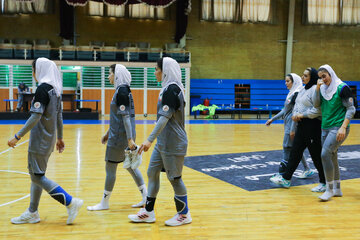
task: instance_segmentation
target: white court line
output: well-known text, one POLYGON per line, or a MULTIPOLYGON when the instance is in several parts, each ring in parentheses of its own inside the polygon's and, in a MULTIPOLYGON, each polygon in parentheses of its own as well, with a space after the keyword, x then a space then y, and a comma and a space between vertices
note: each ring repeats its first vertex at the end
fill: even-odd
MULTIPOLYGON (((0 207, 8 205, 16 202, 26 198, 30 196, 30 194, 27 194, 27 195, 15 200, 2 204, 0 204, 0 207)), ((4 172, 17 173, 26 175, 30 175, 28 173, 19 171, 9 170, 0 170, 0 172, 4 172)))
POLYGON ((0 172, 6 172, 17 173, 27 175, 28 175, 30 174, 25 172, 13 170, 0 170, 0 172))
POLYGON ((27 194, 27 195, 15 200, 2 204, 0 204, 0 207, 8 205, 16 202, 26 198, 30 196, 30 194, 27 194))
MULTIPOLYGON (((13 149, 14 148, 9 147, 11 148, 8 148, 8 149, 1 152, 0 151, 0 155, 9 151, 13 149)), ((30 140, 27 140, 21 143, 16 145, 16 147, 21 145, 29 141, 30 140)))
MULTIPOLYGON (((27 195, 15 200, 2 204, 0 204, 0 207, 8 205, 16 202, 26 198, 30 196, 30 194, 27 194, 27 195)), ((24 172, 11 170, 0 170, 0 172, 4 172, 17 173, 26 175, 30 175, 29 174, 24 172)), ((8 148, 8 149, 1 152, 0 151, 0 155, 9 151, 13 149, 14 148, 8 148)), ((18 146, 19 146, 29 141, 30 140, 27 140, 17 145, 18 146)))

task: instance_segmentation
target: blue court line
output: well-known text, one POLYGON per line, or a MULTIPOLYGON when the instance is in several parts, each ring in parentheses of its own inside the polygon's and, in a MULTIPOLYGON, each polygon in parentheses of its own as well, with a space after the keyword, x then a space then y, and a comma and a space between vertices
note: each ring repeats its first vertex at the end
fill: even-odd
MULTIPOLYGON (((237 119, 227 120, 223 119, 209 120, 204 119, 202 120, 186 120, 185 124, 241 124, 265 124, 267 120, 268 119, 237 119)), ((91 125, 98 124, 109 124, 110 120, 63 120, 64 124, 83 124, 87 125, 87 124, 91 125)), ((0 120, 0 125, 20 125, 25 124, 26 120, 0 120)), ((157 121, 153 120, 135 120, 136 124, 153 124, 157 121)), ((360 119, 354 119, 356 120, 351 120, 351 124, 360 124, 360 119)), ((272 123, 273 124, 283 124, 283 120, 278 120, 272 123)))

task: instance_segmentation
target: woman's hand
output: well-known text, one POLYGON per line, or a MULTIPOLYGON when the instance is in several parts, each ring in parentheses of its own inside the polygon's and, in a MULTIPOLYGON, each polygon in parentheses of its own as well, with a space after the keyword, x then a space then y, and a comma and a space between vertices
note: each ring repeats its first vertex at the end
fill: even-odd
POLYGON ((274 120, 270 119, 266 121, 268 122, 265 123, 266 126, 270 126, 273 121, 274 120))
POLYGON ((129 149, 134 150, 136 147, 136 145, 134 141, 132 140, 134 139, 128 139, 128 145, 129 149))
POLYGON ((62 153, 64 151, 65 147, 64 141, 62 139, 58 139, 56 145, 56 149, 60 152, 58 153, 62 153))
POLYGON ((147 152, 151 146, 152 144, 150 141, 146 140, 141 144, 139 151, 138 152, 139 156, 142 152, 142 151, 147 152))
POLYGON ((11 148, 15 148, 16 144, 18 141, 14 136, 13 138, 9 139, 8 144, 8 146, 13 147, 11 148))
POLYGON ((345 138, 346 132, 346 128, 344 127, 340 127, 338 131, 336 136, 336 140, 339 142, 343 141, 345 138))
POLYGON ((325 84, 324 83, 322 79, 318 79, 317 84, 316 90, 319 91, 321 86, 321 85, 325 84))
POLYGON ((292 118, 292 120, 296 122, 300 121, 303 117, 303 115, 301 114, 296 114, 298 115, 293 115, 292 118))
POLYGON ((290 138, 293 142, 295 136, 295 132, 290 132, 290 138))
POLYGON ((106 133, 101 139, 101 143, 103 144, 107 144, 106 143, 108 140, 108 133, 106 133))

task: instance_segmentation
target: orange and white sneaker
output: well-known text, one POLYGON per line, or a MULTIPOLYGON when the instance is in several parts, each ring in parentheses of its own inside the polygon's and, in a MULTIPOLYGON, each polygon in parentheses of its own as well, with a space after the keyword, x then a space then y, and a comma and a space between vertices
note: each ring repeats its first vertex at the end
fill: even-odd
POLYGON ((187 214, 178 214, 178 213, 172 218, 166 221, 165 220, 165 225, 170 226, 178 226, 186 224, 190 224, 192 221, 192 219, 189 211, 187 214))
POLYGON ((133 222, 140 223, 144 222, 145 223, 152 223, 156 221, 154 210, 150 212, 146 211, 146 209, 145 208, 141 208, 139 212, 136 214, 128 215, 128 218, 133 222))

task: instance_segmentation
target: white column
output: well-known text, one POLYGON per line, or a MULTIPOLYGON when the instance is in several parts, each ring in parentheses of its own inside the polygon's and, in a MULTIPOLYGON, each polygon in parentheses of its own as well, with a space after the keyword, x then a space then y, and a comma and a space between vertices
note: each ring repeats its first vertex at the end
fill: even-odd
POLYGON ((294 25, 295 7, 295 0, 290 0, 289 3, 289 8, 288 27, 287 41, 286 60, 286 65, 285 74, 287 74, 291 73, 292 64, 292 60, 293 40, 294 25))
POLYGON ((144 67, 144 85, 143 102, 143 113, 146 118, 147 116, 147 76, 148 68, 146 67, 144 67))
POLYGON ((185 113, 188 115, 190 115, 190 68, 185 68, 185 99, 187 103, 185 107, 185 113))
POLYGON ((105 67, 101 67, 101 113, 103 117, 105 114, 105 67))
MULTIPOLYGON (((13 65, 9 65, 9 99, 14 99, 13 96, 13 65)), ((14 102, 10 101, 10 111, 12 111, 13 107, 13 103, 14 102)))
MULTIPOLYGON (((83 85, 82 81, 83 77, 83 66, 80 66, 80 80, 79 78, 80 86, 80 99, 83 99, 83 85)), ((84 107, 83 106, 83 102, 80 102, 80 108, 84 107)))

